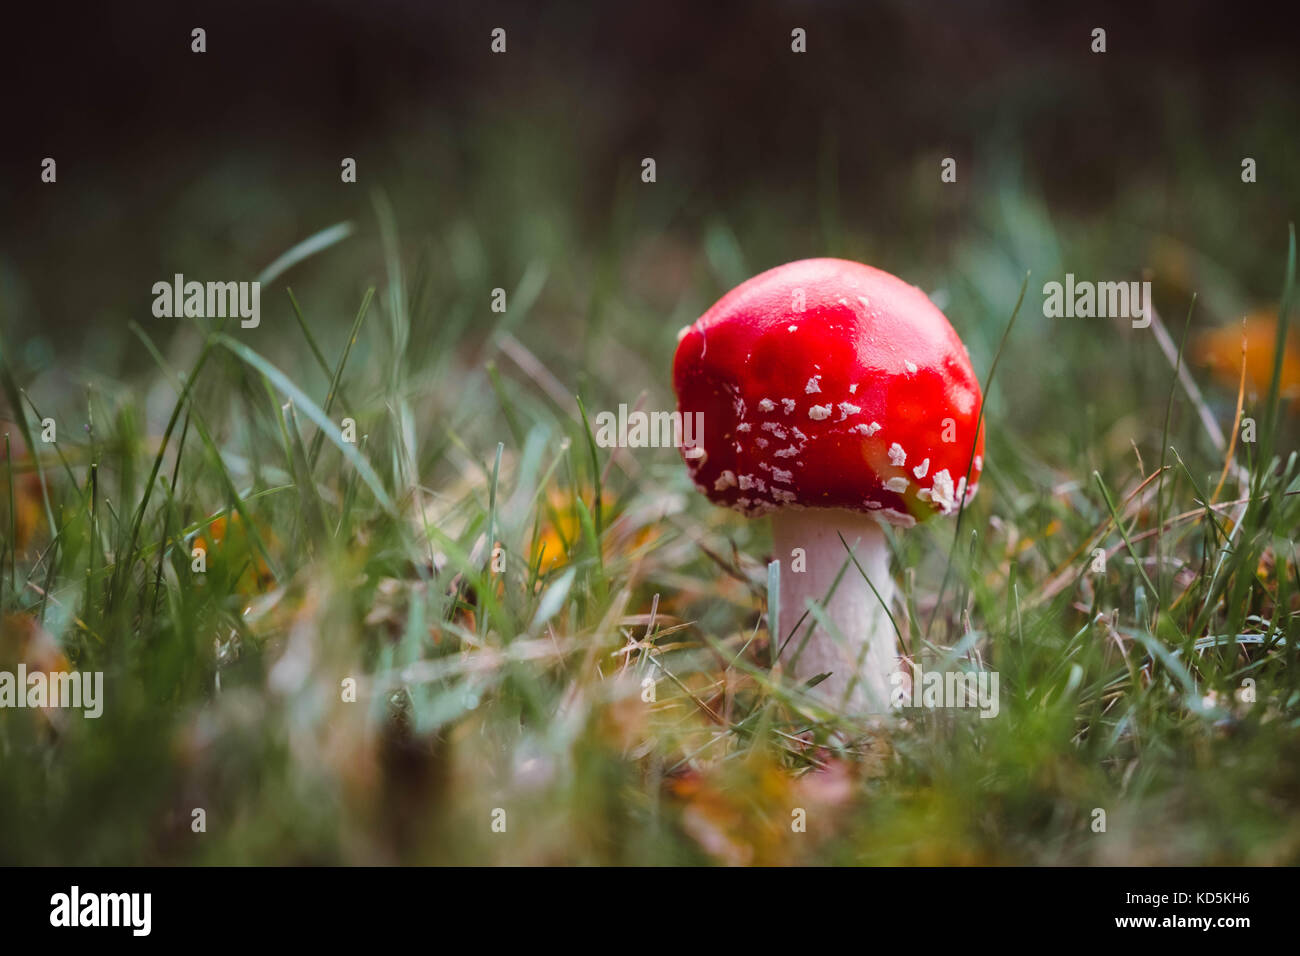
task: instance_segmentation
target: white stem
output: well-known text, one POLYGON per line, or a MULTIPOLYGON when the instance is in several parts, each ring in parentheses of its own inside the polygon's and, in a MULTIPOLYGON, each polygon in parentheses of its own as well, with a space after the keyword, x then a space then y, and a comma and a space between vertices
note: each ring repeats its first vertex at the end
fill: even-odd
POLYGON ((784 641, 806 609, 809 598, 824 605, 826 616, 839 632, 840 643, 808 614, 781 654, 782 664, 801 682, 821 673, 831 672, 812 692, 828 705, 855 714, 884 713, 890 711, 890 675, 899 669, 895 630, 885 609, 893 600, 895 588, 889 569, 888 545, 883 530, 875 520, 863 514, 837 509, 790 509, 773 513, 774 557, 781 562, 780 641, 784 641), (802 549, 806 566, 801 572, 797 556, 791 557, 795 549, 802 549), (847 561, 848 565, 829 600, 825 598, 847 561), (862 572, 851 562, 844 543, 853 549, 862 572))

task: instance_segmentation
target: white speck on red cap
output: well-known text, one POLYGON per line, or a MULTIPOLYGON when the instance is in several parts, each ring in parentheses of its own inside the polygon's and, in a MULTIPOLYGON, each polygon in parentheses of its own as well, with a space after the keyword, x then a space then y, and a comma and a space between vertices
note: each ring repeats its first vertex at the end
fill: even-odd
POLYGON ((953 481, 947 469, 943 469, 935 473, 932 480, 932 499, 946 514, 955 507, 955 490, 953 481))
POLYGON ((910 528, 915 526, 917 522, 914 516, 905 513, 892 508, 881 508, 873 513, 879 518, 893 525, 904 528, 910 528))

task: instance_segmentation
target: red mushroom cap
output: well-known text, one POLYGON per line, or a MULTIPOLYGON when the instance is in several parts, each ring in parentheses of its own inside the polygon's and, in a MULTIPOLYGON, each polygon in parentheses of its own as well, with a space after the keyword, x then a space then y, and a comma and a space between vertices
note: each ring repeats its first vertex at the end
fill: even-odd
POLYGON ((909 526, 937 512, 950 514, 974 494, 982 468, 983 429, 977 429, 982 393, 963 344, 945 317, 922 291, 879 269, 850 261, 825 258, 796 261, 764 272, 732 290, 680 334, 672 376, 681 414, 703 413, 703 437, 682 452, 696 485, 713 500, 754 516, 786 506, 840 508, 867 512, 888 523, 909 526))

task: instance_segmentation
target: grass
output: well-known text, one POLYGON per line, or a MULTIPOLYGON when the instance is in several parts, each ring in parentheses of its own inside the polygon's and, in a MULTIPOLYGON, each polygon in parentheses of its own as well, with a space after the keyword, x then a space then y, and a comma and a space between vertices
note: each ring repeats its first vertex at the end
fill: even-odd
MULTIPOLYGON (((986 380, 987 465, 980 493, 956 524, 936 521, 892 540, 903 602, 893 613, 905 648, 927 668, 996 669, 1002 685, 997 719, 956 711, 911 712, 887 731, 823 709, 775 670, 767 526, 708 506, 671 450, 600 450, 592 438, 589 413, 621 403, 671 409, 667 380, 675 332, 731 284, 792 254, 747 216, 653 233, 655 248, 626 237, 579 257, 520 257, 513 286, 488 274, 488 240, 457 221, 413 242, 382 194, 364 220, 319 231, 263 272, 264 327, 255 333, 190 319, 161 342, 135 326, 145 364, 117 379, 88 371, 75 391, 44 382, 12 342, 0 347, 13 446, 5 459, 2 668, 45 657, 106 675, 103 718, 25 710, 0 712, 0 861, 7 863, 1300 863, 1300 671, 1296 665, 1300 467, 1278 359, 1268 392, 1243 402, 1259 440, 1236 444, 1236 472, 1203 424, 1206 415, 1236 436, 1234 395, 1189 393, 1152 336, 1096 320, 1041 320, 1035 292, 1067 262, 1120 270, 1078 223, 1051 225, 1030 192, 1008 192, 928 277, 986 380), (59 423, 56 445, 39 440, 44 415, 59 423), (508 296, 504 315, 487 307, 499 284, 508 296), (343 440, 342 418, 356 420, 356 443, 343 440), (1008 325, 1027 272, 1022 315, 1008 325)), ((838 221, 801 253, 854 255, 914 278, 838 221)), ((1291 247, 1258 249, 1278 263, 1284 344, 1296 264, 1291 247)), ((1163 284, 1157 296, 1166 311, 1190 308, 1191 294, 1163 284)))

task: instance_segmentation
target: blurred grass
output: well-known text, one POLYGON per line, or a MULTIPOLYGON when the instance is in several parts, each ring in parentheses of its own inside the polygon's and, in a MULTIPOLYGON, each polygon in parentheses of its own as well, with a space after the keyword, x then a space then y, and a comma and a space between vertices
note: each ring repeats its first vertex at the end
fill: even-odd
MULTIPOLYGON (((484 215, 434 219, 417 191, 374 192, 346 230, 265 286, 260 330, 144 324, 115 355, 41 360, 40 332, 4 320, 3 375, 13 451, 3 496, 3 668, 52 646, 78 669, 105 672, 104 717, 0 711, 0 861, 7 863, 233 862, 640 863, 1300 863, 1300 683, 1295 658, 1300 471, 1294 418, 1276 388, 1246 401, 1261 440, 1236 447, 1249 482, 1231 476, 1213 510, 1206 505, 1225 462, 1152 335, 1103 320, 1041 318, 1041 284, 1056 277, 1135 278, 1149 267, 1161 315, 1182 318, 1196 292, 1195 330, 1291 295, 1295 252, 1281 236, 1255 234, 1228 255, 1219 211, 1235 206, 1188 145, 1174 179, 1198 197, 1197 208, 1157 209, 1148 183, 1135 182, 1103 213, 1058 212, 1010 161, 963 193, 946 239, 921 226, 943 201, 928 178, 897 200, 915 228, 891 234, 837 203, 837 163, 820 161, 815 203, 759 197, 723 210, 680 183, 620 187, 604 225, 581 224, 565 211, 559 184, 499 194, 486 185, 557 173, 545 150, 497 133, 511 148, 484 150, 484 215), (986 400, 986 475, 959 533, 941 521, 893 539, 906 612, 898 624, 925 666, 990 667, 1001 674, 1001 714, 914 713, 887 734, 820 710, 769 668, 766 526, 713 508, 692 489, 674 450, 598 450, 583 417, 623 403, 667 410, 674 335, 730 286, 781 260, 825 253, 863 259, 922 285, 955 323, 984 378, 1027 272, 1028 296, 986 400), (58 445, 38 440, 44 415, 58 421, 58 445), (340 440, 344 415, 357 421, 357 445, 340 440), (1089 573, 1093 548, 1107 550, 1106 573, 1089 573), (790 832, 793 809, 808 811, 807 833, 790 832), (496 287, 508 292, 504 315, 488 308, 496 287), (206 810, 207 832, 190 831, 193 808, 206 810), (1256 681, 1254 704, 1237 699, 1245 677, 1256 681), (1106 810, 1107 832, 1091 831, 1094 808, 1106 810), (191 570, 194 547, 206 549, 206 572, 191 570)), ((1214 389, 1194 367, 1218 425, 1230 434, 1236 395, 1214 389)))

